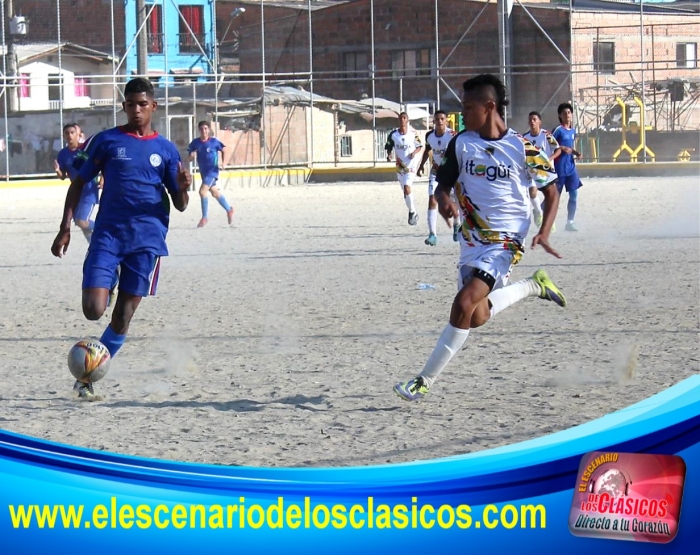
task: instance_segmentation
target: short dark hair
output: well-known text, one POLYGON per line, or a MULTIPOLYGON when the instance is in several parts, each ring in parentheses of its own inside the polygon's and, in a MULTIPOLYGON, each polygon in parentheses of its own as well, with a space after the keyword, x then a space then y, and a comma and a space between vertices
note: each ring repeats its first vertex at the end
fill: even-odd
POLYGON ((490 74, 481 74, 467 80, 463 83, 463 89, 465 93, 473 93, 478 94, 481 99, 487 100, 487 91, 489 91, 488 96, 495 95, 495 98, 491 98, 496 102, 497 112, 501 117, 505 117, 505 107, 509 105, 509 101, 506 96, 506 89, 504 85, 497 76, 490 74))
POLYGON ((403 111, 398 115, 399 118, 404 115, 408 118, 408 116, 407 112, 403 111))
POLYGON ((68 123, 63 126, 63 132, 71 128, 75 128, 77 130, 81 129, 80 128, 80 126, 76 123, 68 123))
POLYGON ((441 114, 447 116, 446 112, 443 110, 436 110, 434 113, 434 117, 441 114))
POLYGON ((155 96, 154 87, 150 80, 141 77, 137 77, 129 81, 126 85, 124 91, 124 95, 145 93, 149 98, 153 99, 155 96))
POLYGON ((211 125, 209 121, 208 121, 203 120, 198 122, 197 127, 200 128, 204 125, 208 126, 207 127, 211 128, 211 125))
POLYGON ((542 117, 541 114, 537 111, 532 111, 528 114, 528 118, 533 116, 537 116, 541 121, 542 117))

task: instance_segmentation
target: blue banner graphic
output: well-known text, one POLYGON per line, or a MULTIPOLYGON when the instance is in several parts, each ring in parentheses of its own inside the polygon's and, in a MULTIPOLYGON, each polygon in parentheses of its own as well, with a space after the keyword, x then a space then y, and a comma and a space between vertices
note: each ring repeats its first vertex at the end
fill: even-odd
POLYGON ((569 555, 598 552, 633 553, 691 553, 698 549, 695 526, 700 520, 700 376, 694 376, 644 401, 584 425, 522 443, 454 457, 396 465, 336 468, 271 468, 215 466, 145 459, 83 449, 0 431, 0 553, 72 553, 87 547, 102 553, 331 553, 335 554, 412 553, 542 553, 545 548, 569 555), (573 536, 568 523, 581 458, 591 451, 675 455, 682 457, 687 469, 677 536, 666 545, 573 536))

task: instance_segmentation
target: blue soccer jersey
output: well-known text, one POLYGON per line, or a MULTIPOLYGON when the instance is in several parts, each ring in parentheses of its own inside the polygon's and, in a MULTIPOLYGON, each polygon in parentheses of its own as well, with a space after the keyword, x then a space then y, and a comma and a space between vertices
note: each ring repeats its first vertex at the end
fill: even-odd
POLYGON ((174 144, 156 133, 146 137, 140 137, 127 131, 125 127, 117 127, 102 132, 90 138, 84 145, 85 161, 78 174, 86 181, 91 180, 101 171, 104 179, 100 209, 96 219, 90 249, 103 249, 119 256, 140 252, 148 252, 158 256, 167 255, 166 237, 169 224, 170 203, 167 192, 175 195, 179 190, 177 179, 180 156, 174 144))
POLYGON ((194 139, 188 146, 188 153, 196 152, 197 156, 197 162, 201 176, 218 176, 219 172, 219 167, 218 162, 219 152, 224 150, 225 146, 220 140, 214 137, 211 137, 204 141, 199 138, 194 139))
MULTIPOLYGON (((573 154, 568 154, 562 151, 561 153, 554 161, 556 172, 559 177, 565 177, 574 174, 576 170, 575 162, 573 154)), ((552 134, 560 146, 564 146, 573 149, 577 133, 574 128, 567 129, 561 125, 556 128, 552 134)))
MULTIPOLYGON (((57 161, 61 172, 68 175, 72 181, 78 174, 79 169, 75 163, 76 159, 82 151, 80 147, 74 150, 65 147, 57 154, 57 161)), ((97 178, 85 183, 80 198, 79 204, 89 204, 93 205, 99 203, 99 190, 97 178)))

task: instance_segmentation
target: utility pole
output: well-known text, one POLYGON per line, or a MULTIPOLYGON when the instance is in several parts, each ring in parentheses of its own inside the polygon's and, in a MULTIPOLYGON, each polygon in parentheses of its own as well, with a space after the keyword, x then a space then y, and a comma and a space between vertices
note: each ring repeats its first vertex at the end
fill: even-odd
MULTIPOLYGON (((146 10, 145 0, 136 0, 136 27, 138 35, 137 40, 137 71, 138 75, 146 77, 148 73, 147 67, 148 47, 147 41, 148 35, 146 27, 141 28, 145 21, 147 11, 146 10)), ((163 37, 156 37, 155 40, 161 40, 163 37)))
MULTIPOLYGON (((10 31, 7 37, 7 62, 6 62, 9 80, 6 92, 9 96, 9 108, 10 112, 15 112, 19 111, 19 98, 17 85, 18 69, 18 62, 16 50, 15 38, 11 24, 9 25, 10 31)), ((7 0, 6 21, 1 22, 4 26, 7 20, 11 22, 15 16, 14 9, 13 0, 7 0)))

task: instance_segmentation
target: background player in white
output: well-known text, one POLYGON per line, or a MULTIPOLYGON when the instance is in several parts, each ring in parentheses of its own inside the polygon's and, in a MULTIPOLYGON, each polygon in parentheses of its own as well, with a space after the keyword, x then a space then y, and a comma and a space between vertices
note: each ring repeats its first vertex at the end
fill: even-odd
POLYGON ((406 382, 396 384, 393 389, 401 398, 412 401, 425 396, 437 377, 463 345, 471 328, 483 325, 494 315, 530 295, 553 301, 560 306, 566 306, 565 298, 543 270, 539 270, 531 277, 505 287, 513 265, 517 263, 524 250, 523 243, 529 227, 531 215, 528 188, 530 180, 536 181, 545 197, 544 223, 532 242, 532 246, 541 245, 549 254, 561 257, 549 244, 549 233, 556 214, 559 197, 554 181, 556 177, 553 166, 543 152, 512 130, 507 128, 502 118, 507 101, 505 87, 495 75, 481 75, 463 82, 462 112, 465 129, 451 141, 437 176, 438 186, 435 195, 441 215, 448 221, 461 209, 463 216, 459 270, 459 290, 453 302, 449 321, 419 376, 406 382), (460 209, 450 199, 450 192, 456 183, 460 209))
POLYGON ((389 134, 385 148, 387 155, 387 161, 391 161, 391 153, 395 151, 397 177, 403 191, 404 199, 409 211, 408 220, 409 225, 416 225, 418 220, 412 195, 411 186, 416 176, 417 156, 421 153, 423 146, 418 134, 409 124, 409 119, 406 112, 402 112, 398 117, 399 127, 389 134))
MULTIPOLYGON (((437 242, 437 203, 434 196, 435 187, 437 186, 436 176, 443 157, 449 143, 455 134, 453 130, 447 127, 447 115, 443 110, 437 110, 434 115, 434 128, 426 134, 425 143, 425 148, 416 174, 419 178, 422 175, 425 163, 428 159, 430 152, 432 152, 432 164, 429 176, 429 183, 428 224, 429 236, 425 241, 425 245, 435 246, 437 242)), ((458 220, 453 221, 453 240, 458 241, 458 220)))
MULTIPOLYGON (((541 117, 540 113, 536 111, 529 112, 529 130, 522 135, 534 145, 546 153, 550 161, 553 162, 561 154, 561 150, 557 141, 549 131, 541 128, 541 117)), ((532 206, 535 218, 535 223, 539 228, 542 224, 543 216, 538 196, 538 189, 535 183, 531 183, 529 191, 532 206)), ((551 231, 555 231, 555 226, 553 222, 551 231)))

